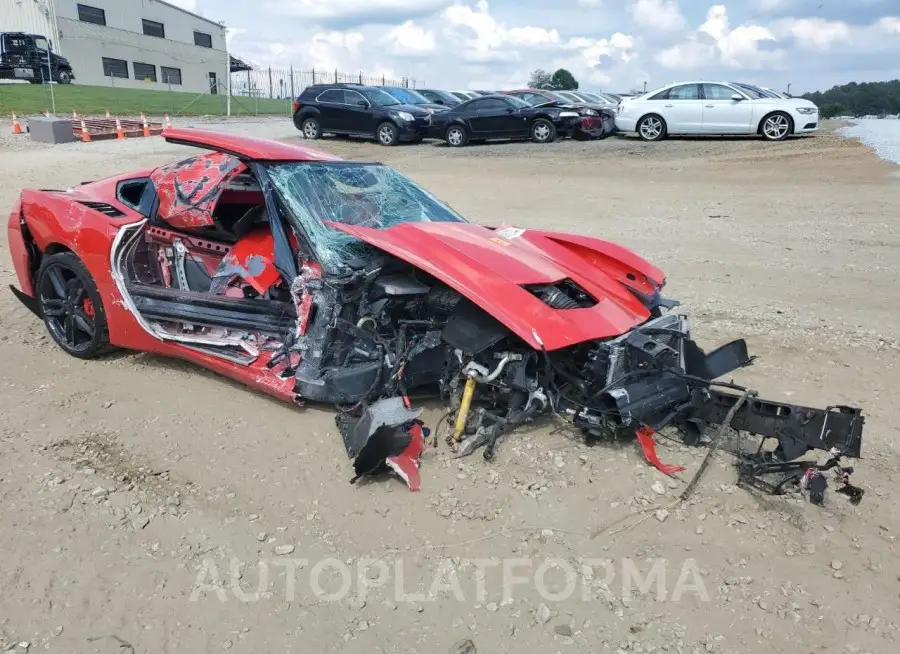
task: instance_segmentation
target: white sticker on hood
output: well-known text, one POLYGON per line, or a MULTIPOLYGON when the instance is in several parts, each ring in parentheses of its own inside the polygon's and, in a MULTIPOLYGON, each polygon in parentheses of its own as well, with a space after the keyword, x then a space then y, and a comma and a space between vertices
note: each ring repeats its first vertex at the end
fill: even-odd
POLYGON ((507 227, 496 231, 496 234, 504 238, 509 239, 513 239, 517 238, 523 234, 526 230, 521 228, 513 227, 507 227))

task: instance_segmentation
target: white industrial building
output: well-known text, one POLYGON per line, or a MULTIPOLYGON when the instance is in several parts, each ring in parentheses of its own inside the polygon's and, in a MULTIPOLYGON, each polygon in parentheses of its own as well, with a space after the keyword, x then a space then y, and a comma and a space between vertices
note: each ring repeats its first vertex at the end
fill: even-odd
POLYGON ((50 40, 53 52, 67 58, 73 69, 76 84, 200 92, 224 92, 227 83, 228 65, 224 26, 161 0, 0 0, 0 32, 22 32, 44 36, 50 40))

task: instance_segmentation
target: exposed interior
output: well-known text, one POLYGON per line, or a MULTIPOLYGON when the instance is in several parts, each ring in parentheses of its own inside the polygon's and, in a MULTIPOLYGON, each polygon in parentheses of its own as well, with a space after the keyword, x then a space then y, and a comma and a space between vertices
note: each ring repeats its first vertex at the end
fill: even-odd
POLYGON ((252 173, 247 172, 234 178, 221 193, 212 212, 212 224, 189 229, 173 229, 153 208, 147 197, 156 195, 149 177, 119 183, 118 200, 146 214, 148 221, 122 244, 119 270, 135 308, 152 332, 161 337, 180 341, 193 347, 242 364, 251 364, 263 351, 281 348, 284 334, 294 327, 296 317, 289 290, 271 266, 271 260, 274 255, 263 194, 252 173))

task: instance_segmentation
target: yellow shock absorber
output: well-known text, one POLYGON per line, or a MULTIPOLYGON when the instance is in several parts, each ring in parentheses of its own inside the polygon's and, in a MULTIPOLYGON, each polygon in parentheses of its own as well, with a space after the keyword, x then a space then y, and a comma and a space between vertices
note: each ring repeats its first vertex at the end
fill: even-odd
POLYGON ((453 435, 455 441, 460 441, 464 432, 467 418, 470 408, 476 384, 474 373, 468 377, 463 392, 453 435))

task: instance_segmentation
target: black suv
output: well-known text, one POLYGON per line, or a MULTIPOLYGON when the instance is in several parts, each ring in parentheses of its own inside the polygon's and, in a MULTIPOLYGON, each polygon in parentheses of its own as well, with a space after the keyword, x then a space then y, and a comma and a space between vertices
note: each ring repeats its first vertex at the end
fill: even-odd
POLYGON ((355 84, 316 84, 306 88, 293 104, 293 120, 296 127, 309 139, 317 139, 327 133, 339 135, 359 136, 376 139, 381 145, 392 146, 401 141, 421 141, 431 129, 431 114, 418 106, 403 104, 383 90, 373 87, 355 84))

